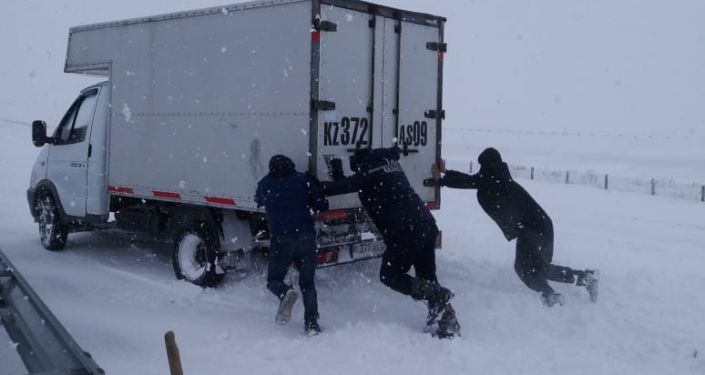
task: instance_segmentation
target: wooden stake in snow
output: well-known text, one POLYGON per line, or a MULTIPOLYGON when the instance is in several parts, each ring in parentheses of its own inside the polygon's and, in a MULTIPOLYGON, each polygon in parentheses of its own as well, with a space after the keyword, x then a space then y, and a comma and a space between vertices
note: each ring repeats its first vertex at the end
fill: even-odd
POLYGON ((175 335, 172 331, 168 331, 164 336, 166 347, 167 354, 171 375, 183 375, 183 372, 179 352, 176 343, 175 339, 175 335))

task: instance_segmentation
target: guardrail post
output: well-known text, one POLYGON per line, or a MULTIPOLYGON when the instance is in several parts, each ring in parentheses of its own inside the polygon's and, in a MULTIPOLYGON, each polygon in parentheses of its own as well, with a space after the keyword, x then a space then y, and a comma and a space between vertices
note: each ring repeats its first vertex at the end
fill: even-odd
POLYGON ((567 184, 569 184, 569 171, 566 171, 566 175, 565 182, 567 184))
POLYGON ((533 180, 534 178, 534 168, 532 165, 530 173, 530 179, 533 180))
POLYGON ((655 195, 656 191, 656 179, 652 178, 651 181, 651 195, 655 195))
POLYGON ((604 189, 607 190, 608 190, 608 180, 609 182, 608 174, 605 174, 604 183, 604 189))

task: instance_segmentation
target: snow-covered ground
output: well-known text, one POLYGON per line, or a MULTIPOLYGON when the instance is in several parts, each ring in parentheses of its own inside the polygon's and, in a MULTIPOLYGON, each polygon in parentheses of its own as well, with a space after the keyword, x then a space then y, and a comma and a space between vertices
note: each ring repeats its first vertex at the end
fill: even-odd
MULTIPOLYGON (((512 266, 514 249, 478 207, 473 192, 444 190, 442 209, 434 213, 444 234, 444 248, 438 252, 439 278, 456 292, 455 303, 465 337, 452 341, 438 341, 421 332, 425 307, 384 288, 377 280, 379 260, 317 271, 317 282, 324 335, 304 339, 301 305, 288 327, 274 325, 275 300, 267 291, 262 273, 229 278, 222 288, 205 290, 174 279, 167 245, 114 232, 71 235, 66 251, 54 253, 42 249, 27 207, 25 191, 37 149, 31 146, 29 121, 43 118, 52 128, 80 89, 96 79, 62 73, 69 26, 223 4, 217 0, 122 1, 111 4, 87 0, 9 1, 0 20, 0 84, 0 246, 84 349, 110 374, 167 374, 163 334, 174 329, 186 374, 418 374, 705 374, 705 294, 705 203, 568 185, 520 181, 552 215, 556 229, 556 263, 582 268, 595 267, 602 271, 601 298, 591 305, 584 290, 564 285, 555 285, 567 298, 566 306, 548 309, 515 277, 512 266)), ((619 176, 705 183, 705 31, 702 0, 476 1, 379 0, 385 4, 448 16, 446 36, 450 48, 445 61, 444 101, 448 113, 442 153, 452 167, 465 169, 487 145, 499 148, 509 163, 542 168, 587 170, 619 176)), ((5 333, 0 329, 0 375, 25 373, 5 333)))
MULTIPOLYGON (((303 334, 301 305, 288 327, 273 324, 275 300, 266 289, 263 274, 228 279, 223 288, 204 290, 174 279, 167 246, 115 232, 71 235, 65 252, 49 252, 40 248, 36 227, 28 212, 25 195, 30 168, 37 150, 31 146, 29 127, 0 122, 0 246, 74 337, 111 374, 162 374, 168 372, 162 335, 168 330, 175 330, 186 374, 250 373, 255 374, 335 373, 342 374, 482 373, 571 374, 701 374, 705 372, 705 325, 702 320, 705 253, 705 205, 697 202, 563 185, 521 181, 553 217, 557 229, 555 263, 579 267, 595 267, 603 271, 600 302, 591 305, 584 290, 562 284, 555 287, 567 297, 566 306, 548 309, 541 305, 537 295, 523 286, 513 272, 513 247, 481 211, 472 192, 444 190, 442 209, 435 214, 444 233, 444 248, 438 252, 439 278, 456 292, 455 304, 465 337, 452 341, 439 341, 421 332, 425 307, 387 289, 377 281, 378 260, 317 271, 317 282, 324 335, 306 339, 303 334)), ((9 341, 0 344, 0 373, 19 374, 9 341)))

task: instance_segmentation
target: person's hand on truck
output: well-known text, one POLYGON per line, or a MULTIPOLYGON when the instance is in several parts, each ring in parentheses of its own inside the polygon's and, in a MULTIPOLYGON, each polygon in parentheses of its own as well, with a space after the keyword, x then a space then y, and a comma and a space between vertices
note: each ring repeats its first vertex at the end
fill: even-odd
POLYGON ((438 162, 433 164, 431 169, 432 173, 433 179, 437 181, 441 178, 441 174, 446 172, 445 160, 441 158, 438 162))
POLYGON ((344 172, 343 169, 342 160, 339 158, 335 158, 330 161, 330 169, 329 174, 332 178, 334 181, 339 180, 345 178, 344 172))

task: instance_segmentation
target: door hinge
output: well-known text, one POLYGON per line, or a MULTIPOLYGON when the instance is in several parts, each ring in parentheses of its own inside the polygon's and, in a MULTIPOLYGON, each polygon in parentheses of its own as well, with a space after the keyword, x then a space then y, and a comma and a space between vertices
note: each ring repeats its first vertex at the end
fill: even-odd
POLYGON ((335 102, 329 101, 316 100, 312 100, 311 105, 311 109, 314 111, 328 111, 335 110, 336 106, 335 102))
POLYGON ((317 31, 336 32, 337 30, 337 24, 333 22, 329 21, 322 21, 318 18, 314 20, 313 24, 313 28, 317 31))
MULTIPOLYGON (((439 117, 439 112, 435 110, 428 110, 424 112, 424 117, 430 119, 438 119, 439 117)), ((441 110, 440 113, 440 119, 445 119, 445 110, 441 110)))
POLYGON ((447 52, 447 43, 429 42, 426 43, 426 48, 429 50, 434 51, 447 52))

